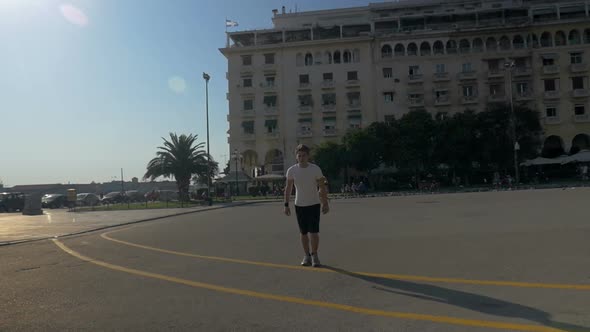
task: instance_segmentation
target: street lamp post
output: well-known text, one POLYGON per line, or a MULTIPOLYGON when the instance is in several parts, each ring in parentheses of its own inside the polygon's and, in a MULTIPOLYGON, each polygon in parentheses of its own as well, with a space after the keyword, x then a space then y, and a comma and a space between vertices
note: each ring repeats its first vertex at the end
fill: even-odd
POLYGON ((206 84, 206 119, 207 141, 207 194, 208 202, 211 207, 212 203, 212 198, 210 197, 211 193, 210 188, 211 184, 210 169, 211 165, 210 148, 209 129, 208 108, 208 83, 211 77, 207 73, 203 72, 203 78, 206 84))
POLYGON ((504 66, 508 74, 508 85, 509 97, 511 113, 511 126, 513 153, 515 177, 515 181, 517 185, 520 183, 520 178, 518 164, 518 151, 520 147, 516 137, 516 119, 515 115, 513 102, 512 83, 512 71, 515 66, 514 60, 510 60, 509 62, 505 62, 504 66))
POLYGON ((235 161, 235 165, 236 179, 235 177, 236 185, 236 196, 239 196, 239 191, 238 172, 238 166, 239 156, 237 148, 235 149, 234 150, 234 154, 233 154, 235 161))

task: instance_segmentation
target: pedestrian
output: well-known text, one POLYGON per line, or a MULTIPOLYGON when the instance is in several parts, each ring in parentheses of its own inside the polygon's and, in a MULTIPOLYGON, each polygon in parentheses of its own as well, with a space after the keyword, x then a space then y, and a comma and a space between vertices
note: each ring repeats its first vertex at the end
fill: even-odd
POLYGON ((309 162, 310 148, 301 144, 296 147, 296 155, 297 163, 288 169, 286 175, 286 185, 284 193, 284 212, 287 216, 291 215, 289 204, 291 193, 294 185, 296 190, 295 205, 295 211, 300 232, 300 237, 303 250, 305 255, 300 265, 319 267, 320 263, 318 254, 319 242, 319 234, 320 212, 324 214, 328 213, 329 209, 327 193, 327 182, 319 166, 309 162))

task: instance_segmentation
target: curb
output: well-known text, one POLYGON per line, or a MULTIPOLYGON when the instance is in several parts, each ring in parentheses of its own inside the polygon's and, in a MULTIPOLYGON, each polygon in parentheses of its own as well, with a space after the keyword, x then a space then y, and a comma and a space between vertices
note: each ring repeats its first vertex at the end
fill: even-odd
POLYGON ((179 216, 202 212, 223 209, 231 207, 236 207, 255 204, 260 202, 253 202, 249 201, 247 202, 242 202, 229 205, 213 207, 208 207, 203 209, 191 211, 182 212, 168 215, 149 218, 127 222, 115 225, 110 225, 77 232, 47 237, 1 242, 0 243, 0 247, 27 243, 38 242, 48 240, 80 235, 86 234, 107 229, 131 225, 146 222, 162 219, 179 216))

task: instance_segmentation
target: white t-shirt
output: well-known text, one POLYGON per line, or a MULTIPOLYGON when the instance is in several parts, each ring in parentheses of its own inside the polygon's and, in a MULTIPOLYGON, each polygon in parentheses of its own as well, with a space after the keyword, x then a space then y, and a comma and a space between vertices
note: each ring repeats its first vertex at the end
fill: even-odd
POLYGON ((320 204, 317 180, 323 177, 322 170, 316 165, 309 162, 307 167, 302 167, 298 164, 291 166, 287 171, 286 176, 288 180, 293 179, 296 190, 295 205, 298 206, 308 206, 320 204))

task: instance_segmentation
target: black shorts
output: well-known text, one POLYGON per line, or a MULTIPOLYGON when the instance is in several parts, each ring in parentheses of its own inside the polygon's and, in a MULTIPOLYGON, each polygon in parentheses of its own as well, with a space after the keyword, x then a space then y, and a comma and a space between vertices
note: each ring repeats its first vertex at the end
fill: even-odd
POLYGON ((320 212, 321 208, 320 203, 315 205, 301 207, 299 206, 295 206, 295 210, 300 231, 304 235, 308 233, 319 233, 320 212))

